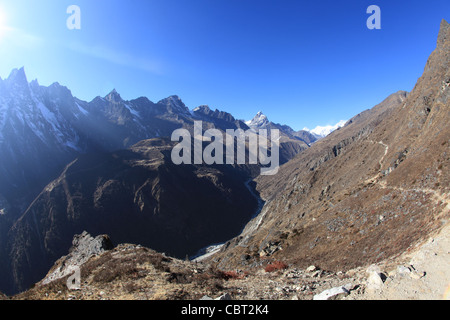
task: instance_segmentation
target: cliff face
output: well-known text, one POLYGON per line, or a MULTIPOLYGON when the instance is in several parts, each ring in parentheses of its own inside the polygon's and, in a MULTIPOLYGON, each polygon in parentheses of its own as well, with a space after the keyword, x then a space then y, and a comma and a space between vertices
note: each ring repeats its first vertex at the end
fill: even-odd
POLYGON ((257 187, 266 203, 260 215, 248 224, 241 236, 229 242, 213 259, 222 268, 258 265, 268 260, 281 260, 301 266, 319 265, 332 270, 345 269, 381 261, 395 256, 411 248, 441 227, 448 217, 449 205, 449 171, 450 116, 449 97, 450 93, 449 48, 450 27, 446 21, 442 21, 436 48, 427 62, 423 74, 410 94, 399 92, 390 96, 379 105, 351 119, 347 125, 321 140, 282 167, 276 176, 257 178, 257 187), (248 258, 242 260, 238 259, 243 255, 248 258))

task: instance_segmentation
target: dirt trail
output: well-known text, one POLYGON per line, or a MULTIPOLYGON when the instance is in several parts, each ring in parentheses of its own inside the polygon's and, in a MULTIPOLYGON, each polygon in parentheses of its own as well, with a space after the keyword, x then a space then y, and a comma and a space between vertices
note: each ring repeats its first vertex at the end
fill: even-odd
MULTIPOLYGON (((383 176, 384 176, 381 172, 382 165, 384 160, 386 156, 389 151, 389 146, 384 143, 382 140, 377 143, 384 146, 385 150, 383 155, 378 162, 380 167, 380 171, 372 177, 366 180, 364 184, 372 184, 377 186, 383 189, 388 189, 395 190, 403 192, 421 192, 431 194, 433 195, 433 200, 437 203, 441 202, 446 204, 444 211, 443 209, 443 214, 450 212, 450 195, 428 188, 411 188, 407 189, 402 187, 392 186, 388 186, 386 180, 382 180, 383 176)), ((374 141, 370 140, 371 143, 375 143, 374 141)))
MULTIPOLYGON (((350 295, 347 299, 366 300, 380 299, 395 300, 442 300, 450 300, 450 222, 444 219, 445 224, 439 233, 430 238, 427 242, 419 246, 411 252, 404 254, 396 259, 397 265, 393 264, 386 266, 383 272, 387 277, 381 289, 379 290, 367 290, 363 293, 350 295), (401 267, 406 267, 411 272, 401 272, 401 267)), ((380 188, 385 189, 396 190, 402 192, 422 192, 427 194, 431 194, 434 202, 439 205, 447 204, 440 214, 441 218, 450 213, 450 195, 428 188, 406 188, 387 185, 387 181, 382 179, 384 176, 381 172, 383 162, 389 150, 389 146, 381 141, 377 143, 385 147, 384 155, 379 159, 380 171, 376 175, 366 180, 366 184, 371 184, 380 188)))
POLYGON ((380 141, 377 143, 385 147, 385 151, 383 156, 382 157, 379 161, 380 169, 382 165, 382 163, 383 161, 388 152, 389 148, 389 146, 384 143, 382 142, 384 141, 380 141))
POLYGON ((399 264, 386 267, 381 266, 383 272, 387 277, 380 290, 365 290, 365 292, 356 294, 350 294, 346 299, 359 300, 450 300, 450 222, 439 233, 431 238, 425 243, 412 252, 405 254, 396 260, 399 264), (398 269, 402 267, 407 267, 412 271, 404 273, 398 269))

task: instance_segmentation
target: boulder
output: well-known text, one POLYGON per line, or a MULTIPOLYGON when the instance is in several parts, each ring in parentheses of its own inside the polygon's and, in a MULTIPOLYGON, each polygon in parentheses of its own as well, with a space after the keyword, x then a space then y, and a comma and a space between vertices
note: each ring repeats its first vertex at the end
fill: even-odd
POLYGON ((371 265, 366 271, 369 275, 367 279, 367 289, 370 291, 379 291, 383 289, 384 283, 384 279, 387 277, 382 273, 381 272, 379 267, 375 265, 371 265))
POLYGON ((332 288, 324 291, 319 294, 318 294, 313 297, 313 300, 337 300, 342 298, 348 295, 353 288, 353 286, 351 283, 345 284, 347 285, 332 288))

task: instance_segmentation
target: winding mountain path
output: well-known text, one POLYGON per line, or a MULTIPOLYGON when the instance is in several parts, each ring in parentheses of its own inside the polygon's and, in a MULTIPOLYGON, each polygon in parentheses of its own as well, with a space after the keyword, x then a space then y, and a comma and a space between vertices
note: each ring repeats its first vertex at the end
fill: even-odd
MULTIPOLYGON (((384 176, 381 170, 384 160, 389 151, 389 146, 382 141, 376 142, 381 145, 385 147, 384 153, 378 162, 380 167, 378 172, 373 176, 365 181, 365 183, 377 186, 383 189, 395 190, 403 192, 420 192, 428 194, 432 194, 432 199, 437 203, 445 203, 446 206, 441 214, 445 214, 450 212, 450 194, 442 193, 433 189, 427 188, 406 188, 395 186, 388 186, 386 180, 381 180, 384 176)), ((370 140, 371 143, 377 143, 371 140, 370 140)))

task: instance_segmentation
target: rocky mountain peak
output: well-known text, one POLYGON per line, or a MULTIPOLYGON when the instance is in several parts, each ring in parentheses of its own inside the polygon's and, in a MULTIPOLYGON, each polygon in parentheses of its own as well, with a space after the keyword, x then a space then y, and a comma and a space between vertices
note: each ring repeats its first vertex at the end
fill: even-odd
POLYGON ((246 123, 249 127, 256 128, 261 128, 269 124, 269 121, 266 115, 264 115, 262 111, 259 111, 252 120, 246 122, 246 123))
POLYGON ((189 115, 190 114, 189 110, 186 106, 181 99, 181 98, 176 95, 173 95, 158 102, 158 104, 161 104, 166 106, 167 107, 167 111, 171 113, 177 113, 189 115))
POLYGON ((442 46, 448 40, 450 32, 450 26, 448 22, 444 19, 442 19, 440 26, 440 30, 438 36, 437 43, 438 47, 442 46))
POLYGON ((28 83, 24 68, 25 67, 22 67, 18 69, 16 68, 12 70, 7 80, 14 82, 24 82, 28 83))
POLYGON ((5 81, 6 86, 10 89, 8 90, 14 91, 18 94, 24 93, 24 92, 28 91, 29 87, 27 79, 25 72, 24 67, 23 67, 19 69, 13 69, 8 77, 5 81))
POLYGON ((208 114, 212 111, 211 110, 208 105, 202 105, 198 107, 193 110, 195 112, 199 112, 204 114, 208 114))
POLYGON ((122 102, 123 100, 120 95, 116 90, 117 89, 113 89, 109 94, 105 96, 105 98, 107 101, 114 102, 122 102))

